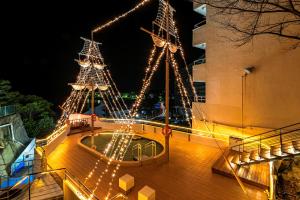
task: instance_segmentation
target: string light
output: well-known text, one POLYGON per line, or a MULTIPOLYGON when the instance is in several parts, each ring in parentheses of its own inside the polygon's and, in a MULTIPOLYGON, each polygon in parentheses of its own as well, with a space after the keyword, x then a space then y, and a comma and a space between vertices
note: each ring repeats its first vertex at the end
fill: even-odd
POLYGON ((132 107, 131 114, 133 116, 135 116, 136 115, 138 110, 140 106, 146 91, 149 87, 151 83, 152 78, 154 74, 157 70, 159 66, 161 60, 163 56, 166 52, 167 43, 163 48, 163 49, 157 59, 155 65, 154 65, 148 78, 143 80, 143 85, 141 90, 135 102, 132 107))
POLYGON ((152 0, 143 0, 143 1, 136 5, 135 7, 128 11, 123 14, 120 15, 116 17, 112 20, 107 22, 103 25, 99 26, 93 30, 91 31, 94 33, 101 31, 101 30, 110 26, 116 22, 117 22, 123 18, 124 18, 130 14, 136 11, 140 8, 144 6, 145 5, 147 5, 145 4, 149 2, 152 0))
POLYGON ((175 60, 173 54, 171 54, 172 68, 173 66, 175 76, 177 83, 178 88, 179 88, 181 99, 185 112, 186 121, 188 122, 189 126, 191 126, 190 121, 189 112, 188 114, 186 102, 187 101, 188 106, 191 107, 187 93, 186 89, 183 84, 181 76, 178 69, 178 65, 175 60))
MULTIPOLYGON (((114 168, 110 166, 114 160, 121 162, 123 161, 131 142, 134 134, 130 134, 132 129, 133 120, 128 118, 124 111, 127 107, 120 94, 114 82, 108 69, 104 70, 95 70, 97 80, 105 82, 103 83, 110 86, 106 92, 98 90, 109 113, 113 119, 121 117, 121 128, 113 132, 112 137, 103 152, 105 156, 109 158, 104 169, 101 173, 96 182, 92 193, 88 199, 92 199, 105 174, 109 173, 111 167, 111 179, 109 183, 109 189, 105 198, 106 200, 111 196, 112 184, 120 167, 120 162, 114 168), (120 113, 119 117, 116 112, 120 113)), ((145 94, 151 83, 153 77, 158 68, 163 56, 169 48, 168 48, 170 44, 166 43, 159 54, 157 56, 157 48, 154 44, 147 63, 148 65, 145 71, 145 77, 143 81, 141 90, 134 104, 133 105, 129 116, 135 116, 141 104, 145 94)), ((65 102, 62 107, 65 113, 57 123, 62 126, 71 114, 78 109, 87 88, 83 88, 85 89, 77 91, 73 89, 69 97, 65 102)), ((181 99, 187 119, 189 118, 188 114, 187 107, 191 107, 187 92, 178 69, 178 65, 172 53, 171 55, 171 59, 174 72, 181 97, 181 99)), ((96 28, 92 31, 94 33, 112 25, 140 8, 151 0, 144 0, 137 5, 132 9, 108 22, 103 25, 96 28)), ((77 77, 77 82, 83 85, 88 83, 89 75, 94 68, 92 67, 86 67, 84 70, 82 69, 77 77)), ((192 79, 187 67, 182 46, 176 29, 175 22, 173 22, 176 38, 178 42, 181 56, 184 60, 185 65, 194 94, 196 94, 192 79)), ((102 157, 95 162, 94 168, 86 175, 85 182, 89 180, 95 173, 95 172, 100 166, 102 159, 102 157)), ((99 62, 105 63, 99 51, 98 59, 99 57, 99 62)), ((80 110, 81 112, 90 92, 84 98, 84 103, 80 110)), ((96 43, 91 42, 89 48, 95 48, 96 43)), ((161 28, 159 30, 159 34, 163 32, 161 28)))

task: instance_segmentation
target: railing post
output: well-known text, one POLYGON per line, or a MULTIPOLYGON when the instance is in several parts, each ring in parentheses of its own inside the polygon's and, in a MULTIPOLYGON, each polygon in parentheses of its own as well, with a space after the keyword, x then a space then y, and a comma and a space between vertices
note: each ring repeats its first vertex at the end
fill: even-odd
POLYGON ((283 148, 282 137, 281 128, 279 131, 280 137, 280 144, 281 154, 281 156, 283 152, 283 148))
POLYGON ((30 178, 30 174, 28 177, 28 183, 29 187, 28 188, 29 200, 31 199, 31 195, 30 192, 31 194, 30 186, 31 188, 31 184, 30 181, 31 183, 30 178))
POLYGON ((259 158, 261 158, 260 154, 261 150, 261 137, 260 135, 260 139, 258 152, 259 158))

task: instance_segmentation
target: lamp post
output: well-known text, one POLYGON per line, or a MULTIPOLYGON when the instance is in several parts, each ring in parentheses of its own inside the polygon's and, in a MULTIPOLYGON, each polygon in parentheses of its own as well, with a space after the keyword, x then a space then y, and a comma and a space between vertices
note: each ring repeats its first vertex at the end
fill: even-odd
POLYGON ((254 71, 255 67, 251 66, 249 67, 244 68, 244 73, 241 78, 242 78, 242 98, 241 102, 242 103, 241 114, 241 120, 242 134, 244 131, 244 96, 246 84, 246 79, 247 75, 251 74, 254 71))

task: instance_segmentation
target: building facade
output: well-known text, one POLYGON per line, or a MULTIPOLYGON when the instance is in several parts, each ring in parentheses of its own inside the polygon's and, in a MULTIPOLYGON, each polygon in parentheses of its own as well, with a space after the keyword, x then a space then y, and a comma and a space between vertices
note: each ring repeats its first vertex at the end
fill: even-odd
POLYGON ((201 83, 203 92, 199 92, 205 95, 195 100, 193 104, 193 111, 194 115, 193 124, 193 128, 197 128, 197 121, 203 120, 203 116, 199 110, 202 110, 207 120, 216 123, 236 127, 251 127, 276 128, 295 123, 300 122, 300 47, 293 49, 290 48, 292 41, 286 40, 280 40, 274 36, 264 35, 255 38, 248 44, 238 47, 234 43, 229 41, 226 37, 231 37, 233 33, 221 27, 214 19, 214 8, 207 6, 204 4, 194 3, 194 11, 204 16, 205 20, 196 25, 193 31, 193 46, 205 50, 205 56, 201 59, 195 61, 193 69, 193 82, 201 83))

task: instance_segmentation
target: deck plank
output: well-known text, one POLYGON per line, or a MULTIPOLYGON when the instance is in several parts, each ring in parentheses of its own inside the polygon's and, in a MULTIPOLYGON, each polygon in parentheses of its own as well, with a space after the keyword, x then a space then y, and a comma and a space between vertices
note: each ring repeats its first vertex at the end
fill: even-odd
MULTIPOLYGON (((167 164, 155 165, 151 165, 140 167, 121 167, 113 183, 112 196, 119 192, 117 178, 128 172, 135 177, 135 186, 128 196, 132 200, 137 200, 137 193, 144 185, 148 185, 156 190, 156 195, 158 200, 198 200, 202 199, 211 200, 220 199, 233 200, 240 199, 238 200, 249 199, 243 192, 235 180, 212 173, 211 168, 213 164, 217 161, 221 154, 220 150, 216 148, 195 143, 189 142, 187 140, 171 138, 170 145, 170 162, 167 164)), ((49 164, 54 168, 66 167, 69 171, 83 181, 90 171, 94 166, 97 159, 95 156, 84 150, 76 143, 81 135, 71 135, 51 153, 48 159, 49 164)), ((110 176, 112 168, 110 167, 109 172, 103 179, 99 187, 96 191, 96 195, 101 199, 107 194, 108 188, 108 184, 112 178, 110 176)), ((262 189, 250 185, 246 185, 250 199, 267 199, 262 189)), ((87 188, 94 189, 95 183, 107 164, 102 162, 90 180, 86 182, 87 188)))

